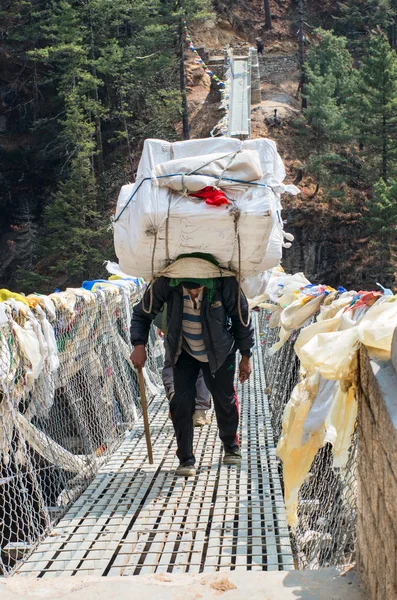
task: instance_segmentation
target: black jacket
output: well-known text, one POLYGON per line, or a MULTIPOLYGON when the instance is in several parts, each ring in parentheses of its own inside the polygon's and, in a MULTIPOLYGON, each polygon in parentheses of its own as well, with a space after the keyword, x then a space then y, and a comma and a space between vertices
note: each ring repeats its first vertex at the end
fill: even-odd
MULTIPOLYGON (((238 312, 238 283, 234 277, 217 278, 215 291, 211 304, 205 292, 201 305, 201 317, 204 342, 208 357, 209 365, 212 373, 216 372, 224 362, 230 352, 236 347, 242 354, 250 356, 250 350, 254 344, 254 333, 252 321, 247 328, 241 323, 238 312)), ((151 323, 166 302, 167 305, 167 325, 168 331, 167 338, 172 360, 175 364, 178 357, 182 336, 183 297, 182 286, 171 287, 169 278, 161 277, 154 282, 151 290, 146 290, 143 300, 134 307, 131 328, 131 341, 134 346, 147 343, 151 323), (150 306, 152 293, 152 308, 149 315, 143 310, 142 301, 147 311, 150 306)), ((244 295, 241 291, 241 309, 243 320, 247 322, 248 312, 248 305, 244 295)))

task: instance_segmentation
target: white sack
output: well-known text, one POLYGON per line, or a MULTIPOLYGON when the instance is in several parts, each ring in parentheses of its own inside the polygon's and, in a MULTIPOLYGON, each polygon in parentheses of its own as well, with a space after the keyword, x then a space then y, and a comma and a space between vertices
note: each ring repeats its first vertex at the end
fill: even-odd
POLYGON ((266 290, 267 295, 268 294, 269 298, 273 303, 277 303, 279 298, 279 293, 281 293, 284 284, 286 279, 291 276, 286 274, 281 267, 280 268, 276 268, 272 270, 271 276, 267 285, 266 290))
MULTIPOLYGON (((170 260, 174 260, 182 253, 202 252, 213 254, 223 267, 237 271, 239 266, 234 217, 227 206, 213 207, 195 199, 190 199, 161 186, 155 176, 156 166, 168 161, 217 153, 233 153, 242 149, 257 151, 263 176, 260 183, 277 180, 280 184, 286 175, 274 142, 265 139, 244 141, 228 138, 211 138, 172 143, 159 140, 146 140, 137 174, 137 182, 123 187, 119 195, 114 226, 115 247, 121 270, 125 273, 150 280, 152 275, 162 270, 167 264, 166 224, 168 213, 168 248, 170 260), (131 203, 129 200, 139 187, 131 203), (152 179, 142 183, 147 176, 152 179)), ((284 238, 280 215, 280 197, 268 187, 252 186, 244 192, 240 191, 233 194, 236 205, 241 211, 238 227, 241 240, 241 272, 243 277, 255 276, 279 264, 284 238)))
POLYGON ((360 342, 369 347, 385 351, 389 354, 391 353, 391 348, 394 331, 397 326, 397 300, 392 300, 389 302, 385 301, 380 303, 378 301, 368 310, 366 314, 361 320, 357 328, 360 342))
POLYGON ((303 436, 302 443, 306 443, 310 434, 314 433, 320 430, 324 423, 332 407, 334 399, 334 393, 338 382, 331 380, 326 380, 317 373, 319 379, 318 386, 318 391, 315 399, 306 418, 303 428, 303 436))
POLYGON ((196 192, 208 186, 214 186, 224 189, 231 196, 236 190, 244 191, 250 186, 228 180, 233 179, 247 182, 260 180, 263 175, 258 152, 251 150, 245 150, 240 152, 207 154, 190 158, 171 160, 156 166, 155 173, 157 177, 164 177, 157 182, 162 187, 168 187, 176 191, 184 192, 186 188, 190 192, 196 192), (167 175, 180 174, 184 174, 174 177, 165 177, 167 175))
POLYGON ((324 379, 337 380, 348 378, 351 370, 351 364, 357 349, 359 343, 357 327, 345 330, 325 333, 319 333, 299 349, 299 356, 302 366, 309 372, 317 368, 324 379))
POLYGON ((20 349, 22 353, 27 361, 25 376, 26 376, 26 389, 29 390, 32 388, 34 382, 39 376, 43 369, 44 365, 40 350, 40 343, 30 321, 26 322, 24 327, 22 327, 14 321, 13 321, 12 325, 14 333, 18 341, 20 349))
POLYGON ((271 275, 271 270, 265 272, 255 276, 247 277, 242 281, 241 287, 247 298, 252 299, 256 297, 264 296, 267 286, 269 280, 271 275))

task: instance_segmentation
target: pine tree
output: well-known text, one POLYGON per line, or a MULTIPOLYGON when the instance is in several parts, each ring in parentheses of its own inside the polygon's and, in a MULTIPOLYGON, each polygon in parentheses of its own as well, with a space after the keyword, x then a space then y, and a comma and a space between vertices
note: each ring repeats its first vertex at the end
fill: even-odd
POLYGON ((314 152, 310 154, 307 166, 306 172, 313 175, 317 182, 317 190, 323 185, 326 196, 335 194, 335 190, 343 180, 339 167, 346 159, 340 155, 340 148, 351 140, 351 132, 347 118, 346 109, 346 98, 353 86, 354 74, 351 57, 346 48, 346 40, 335 36, 330 32, 319 30, 318 34, 321 38, 319 45, 312 48, 308 55, 305 70, 305 74, 307 82, 305 87, 307 106, 304 113, 310 128, 310 142, 314 142, 314 152))
POLYGON ((311 47, 306 60, 306 67, 309 73, 317 71, 320 76, 326 78, 331 77, 335 82, 334 96, 339 106, 344 104, 351 93, 355 83, 355 72, 351 55, 347 49, 347 38, 334 35, 332 31, 328 31, 321 29, 316 29, 313 34, 321 41, 319 43, 311 47))
POLYGON ((360 67, 358 81, 350 101, 350 116, 356 132, 356 136, 361 148, 361 155, 365 162, 367 180, 372 183, 381 177, 385 180, 393 177, 397 169, 397 57, 396 53, 392 50, 385 34, 370 36, 368 51, 362 60, 360 67))
POLYGON ((366 203, 368 210, 365 216, 365 222, 368 231, 376 240, 380 241, 385 245, 391 243, 395 243, 397 231, 397 180, 392 180, 388 183, 381 179, 374 184, 374 193, 372 198, 368 199, 366 203))
POLYGON ((389 273, 393 276, 397 255, 397 246, 396 242, 397 226, 397 180, 391 180, 387 183, 381 178, 374 186, 373 194, 367 199, 366 204, 368 210, 363 216, 363 223, 367 232, 370 237, 369 242, 369 246, 376 249, 377 267, 378 272, 383 274, 383 278, 389 273))
MULTIPOLYGON (((124 156, 130 163, 130 179, 136 163, 133 153, 145 137, 177 138, 176 126, 181 116, 181 94, 179 89, 178 64, 180 57, 180 19, 208 18, 211 13, 210 0, 84 0, 80 2, 73 0, 10 0, 0 30, 7 43, 7 52, 15 55, 16 64, 21 64, 25 89, 31 89, 32 93, 23 106, 26 131, 34 133, 39 148, 30 159, 35 165, 34 176, 42 170, 45 181, 38 201, 36 196, 28 199, 35 219, 40 219, 41 228, 31 255, 37 256, 37 272, 42 274, 42 287, 38 286, 39 276, 31 276, 24 267, 26 260, 15 260, 21 268, 19 282, 28 284, 32 282, 43 291, 48 291, 49 273, 58 285, 78 285, 83 277, 101 275, 101 264, 112 249, 111 234, 106 232, 109 214, 108 181, 118 171, 118 181, 123 182, 124 156)), ((9 193, 14 194, 11 180, 8 185, 9 193)))
POLYGON ((377 29, 381 29, 385 31, 391 25, 393 17, 393 9, 391 4, 391 0, 349 0, 349 2, 339 2, 340 16, 335 16, 335 28, 337 33, 346 36, 349 40, 349 46, 357 52, 365 48, 368 36, 377 29))

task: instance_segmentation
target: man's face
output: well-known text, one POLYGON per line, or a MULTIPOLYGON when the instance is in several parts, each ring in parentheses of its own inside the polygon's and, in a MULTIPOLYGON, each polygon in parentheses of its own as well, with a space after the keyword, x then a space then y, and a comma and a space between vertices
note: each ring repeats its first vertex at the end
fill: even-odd
POLYGON ((200 287, 188 290, 189 292, 189 294, 192 299, 196 299, 200 293, 204 288, 204 286, 200 286, 200 287))

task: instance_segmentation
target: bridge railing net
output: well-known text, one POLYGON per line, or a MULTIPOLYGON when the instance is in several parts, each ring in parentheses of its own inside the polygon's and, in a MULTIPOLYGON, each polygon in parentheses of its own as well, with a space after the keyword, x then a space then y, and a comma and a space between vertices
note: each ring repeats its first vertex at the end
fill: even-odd
MULTIPOLYGON (((131 307, 138 297, 135 289, 129 296, 105 290, 95 293, 91 301, 77 292, 72 310, 68 304, 58 305, 54 318, 46 317, 55 335, 59 368, 52 371, 47 360, 39 376, 32 380, 33 360, 24 344, 29 342, 29 331, 25 319, 16 308, 9 312, 9 320, 0 324, 0 575, 8 574, 48 531, 89 484, 102 464, 110 457, 135 423, 141 412, 137 377, 128 359, 130 354, 129 325, 131 307), (27 338, 18 333, 18 327, 25 327, 27 338)), ((348 466, 343 472, 332 467, 330 447, 326 447, 319 451, 299 498, 299 525, 292 538, 299 568, 317 568, 324 565, 349 563, 353 560, 355 543, 356 485, 355 465, 356 443, 353 438, 348 466)), ((266 353, 275 340, 279 331, 268 329, 267 315, 264 310, 260 316, 263 355, 270 399, 272 425, 276 441, 280 436, 283 411, 299 375, 299 366, 291 340, 272 358, 266 353)), ((150 396, 161 388, 162 344, 152 328, 145 377, 150 396)))
MULTIPOLYGON (((0 575, 7 574, 49 529, 50 525, 62 516, 69 506, 88 485, 102 465, 122 441, 125 435, 134 425, 141 412, 137 377, 128 359, 131 350, 129 335, 130 308, 136 297, 136 291, 131 290, 131 294, 102 291, 91 295, 90 302, 85 295, 75 296, 73 310, 67 305, 59 306, 54 319, 45 321, 54 329, 60 368, 51 371, 48 359, 37 379, 33 375, 35 358, 29 354, 29 320, 17 308, 9 309, 9 318, 0 328, 0 575)), ((153 330, 150 341, 149 359, 145 375, 150 390, 154 392, 160 380, 160 358, 158 340, 153 330)), ((30 323, 35 323, 32 311, 30 323)))
MULTIPOLYGON (((348 565, 353 563, 355 559, 357 500, 357 475, 356 471, 357 437, 355 433, 352 438, 347 465, 345 469, 333 467, 332 450, 329 443, 318 451, 308 475, 299 492, 298 507, 298 524, 295 530, 291 533, 292 545, 297 563, 299 569, 317 569, 321 567, 333 565, 348 565)), ((294 344, 300 331, 295 332, 287 343, 274 355, 269 355, 269 350, 279 337, 279 328, 269 329, 268 323, 271 313, 264 310, 260 314, 261 346, 264 363, 272 426, 276 444, 281 437, 283 412, 295 386, 298 382, 300 365, 294 350, 294 344)))

